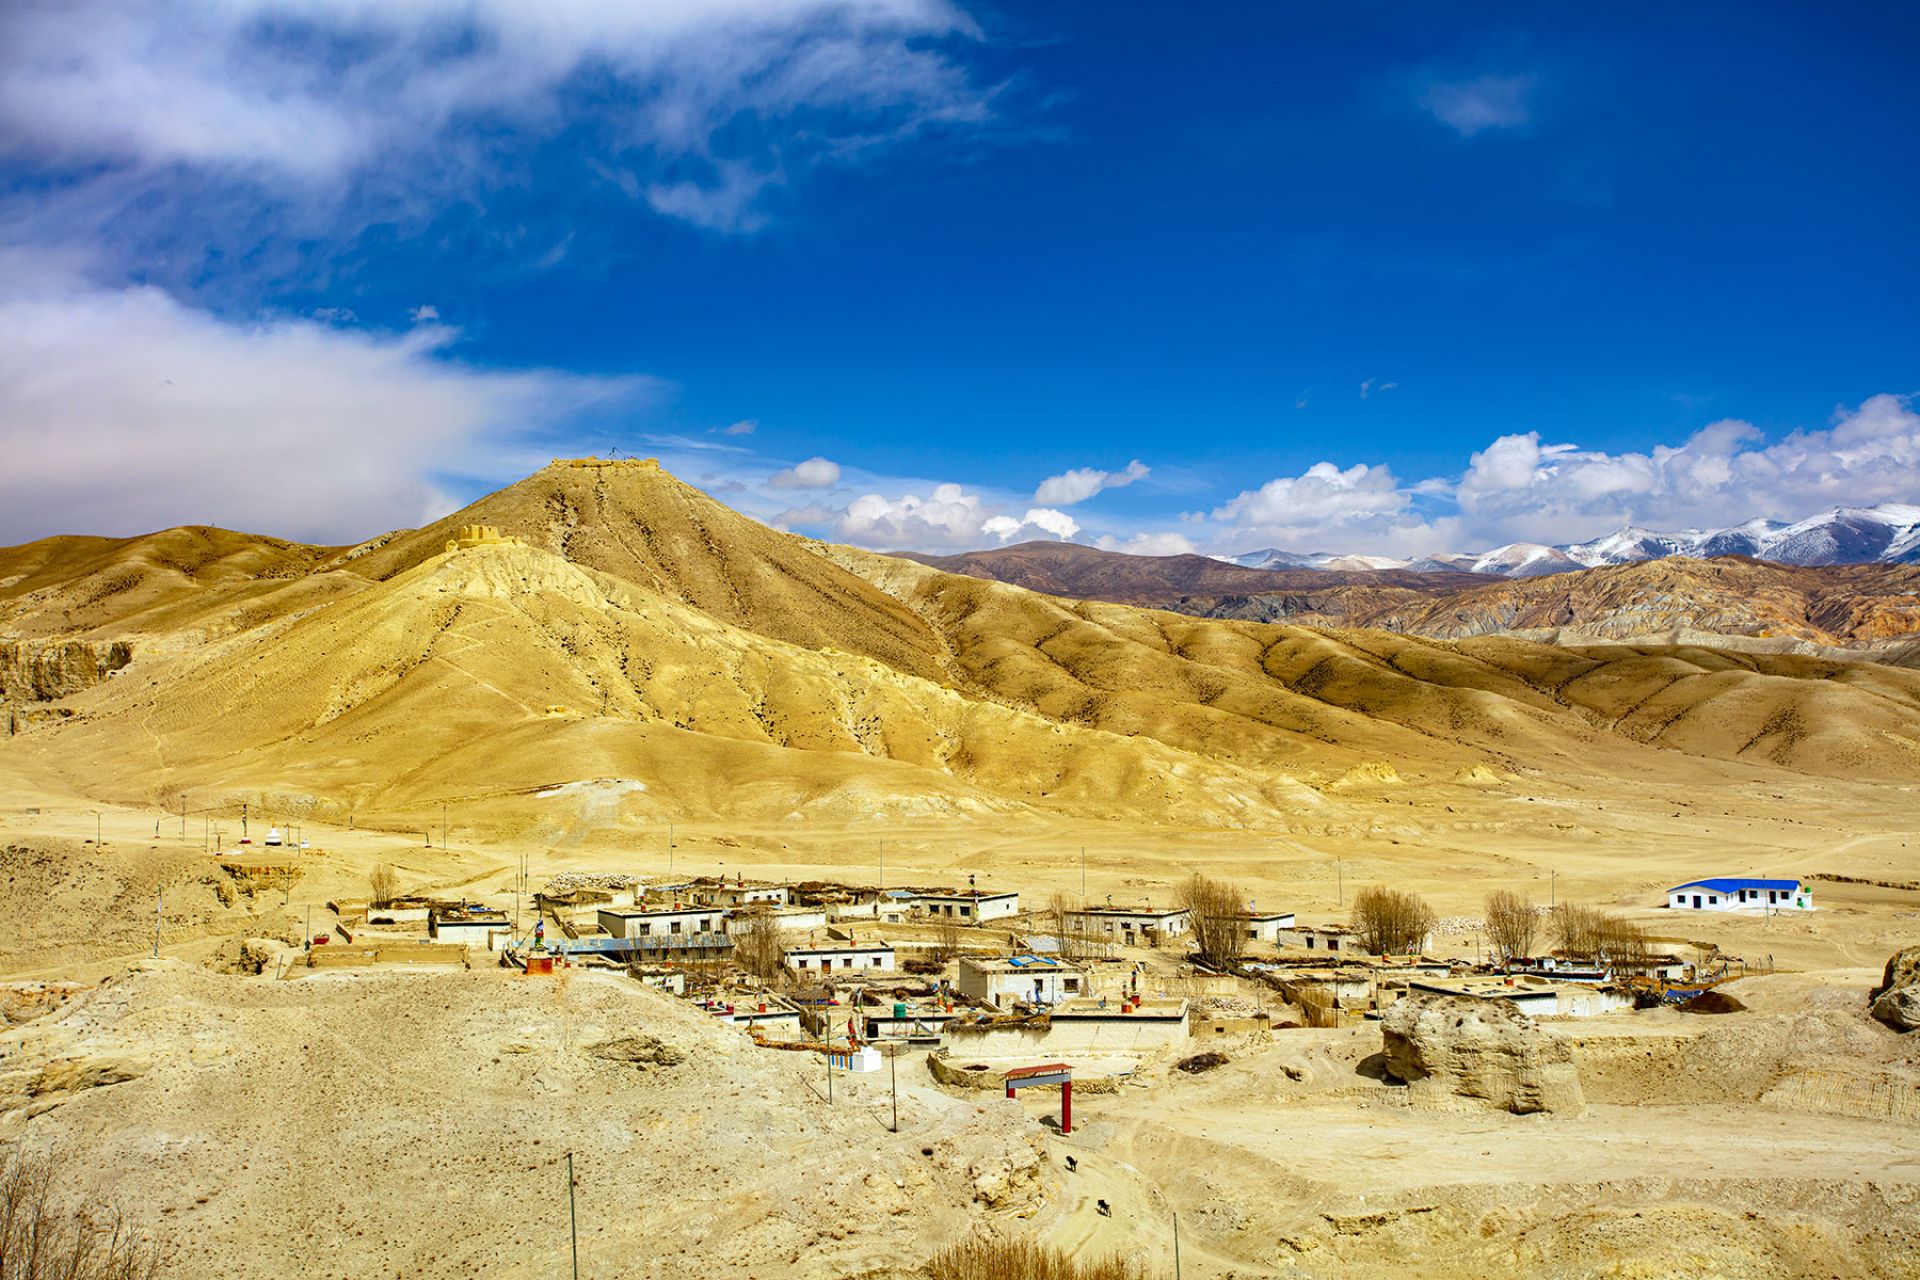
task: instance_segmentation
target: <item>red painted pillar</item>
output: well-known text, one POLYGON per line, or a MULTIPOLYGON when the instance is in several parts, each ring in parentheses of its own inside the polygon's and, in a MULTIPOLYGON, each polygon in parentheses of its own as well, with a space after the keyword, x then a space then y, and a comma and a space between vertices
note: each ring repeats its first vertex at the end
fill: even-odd
POLYGON ((1006 1098, 1013 1099, 1016 1095, 1016 1087, 1010 1080, 1006 1086, 1006 1098))
POLYGON ((1069 1079, 1062 1083, 1062 1125, 1061 1130, 1063 1135, 1068 1135, 1072 1132, 1071 1113, 1071 1080, 1069 1079))

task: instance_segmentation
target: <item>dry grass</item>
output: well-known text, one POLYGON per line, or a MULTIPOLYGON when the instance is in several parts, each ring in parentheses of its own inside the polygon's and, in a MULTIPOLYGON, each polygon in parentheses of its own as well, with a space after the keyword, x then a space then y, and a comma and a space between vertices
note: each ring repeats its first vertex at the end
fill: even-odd
POLYGON ((926 1271, 931 1280, 1145 1280, 1146 1272, 1143 1265, 1115 1254, 1092 1259, 1078 1259, 1069 1254, 1025 1240, 975 1241, 953 1246, 930 1259, 926 1271))
POLYGON ((158 1249, 139 1235, 119 1210, 110 1206, 87 1214, 63 1206, 56 1185, 57 1162, 49 1156, 25 1154, 9 1149, 0 1161, 0 1280, 153 1280, 161 1274, 158 1249))

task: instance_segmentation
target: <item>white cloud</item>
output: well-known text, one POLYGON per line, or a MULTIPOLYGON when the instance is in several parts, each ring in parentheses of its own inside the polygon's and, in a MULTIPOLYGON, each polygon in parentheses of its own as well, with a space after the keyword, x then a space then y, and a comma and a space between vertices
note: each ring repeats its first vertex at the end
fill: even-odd
POLYGON ((862 494, 842 509, 815 504, 781 512, 771 519, 779 528, 822 528, 841 540, 870 548, 949 552, 978 549, 990 539, 1005 542, 1046 537, 1069 539, 1079 532, 1080 525, 1063 511, 1032 507, 1019 517, 1008 513, 982 495, 950 482, 934 486, 927 498, 911 491, 893 499, 879 493, 862 494))
POLYGON ((1102 549, 1146 556, 1167 556, 1197 553, 1197 549, 1191 540, 1181 534, 1172 532, 1138 533, 1126 538, 1104 535, 1096 538, 1094 544, 1102 549))
POLYGON ((209 523, 312 540, 345 543, 444 514, 453 505, 430 478, 441 469, 459 468, 470 455, 509 444, 532 422, 551 424, 599 403, 631 398, 647 388, 644 379, 603 380, 557 373, 482 371, 446 359, 454 331, 433 325, 385 335, 297 317, 229 324, 152 288, 105 288, 42 273, 11 272, 17 261, 0 254, 0 278, 16 282, 0 295, 0 436, 10 443, 0 475, 0 543, 62 532, 130 534, 182 523, 209 523))
POLYGON ((1547 441, 1538 431, 1502 435, 1471 455, 1463 474, 1402 484, 1385 465, 1323 463, 1240 494, 1205 516, 1182 517, 1208 550, 1239 551, 1270 545, 1286 549, 1409 555, 1491 547, 1514 541, 1556 544, 1586 540, 1631 525, 1668 530, 1735 525, 1756 516, 1796 521, 1835 506, 1915 501, 1920 495, 1920 419, 1912 397, 1883 394, 1836 412, 1828 428, 1796 431, 1770 444, 1755 425, 1731 418, 1713 422, 1679 444, 1618 453, 1547 441))
POLYGON ((1035 502, 1053 505, 1071 505, 1085 500, 1104 490, 1127 486, 1149 475, 1151 469, 1135 458, 1121 471, 1113 472, 1091 468, 1078 468, 1044 479, 1035 492, 1035 502))
POLYGON ((1539 432, 1503 436, 1473 455, 1455 493, 1462 512, 1478 530, 1544 541, 1569 541, 1592 537, 1629 523, 1668 528, 1733 524, 1756 515, 1798 520, 1830 506, 1913 500, 1920 492, 1920 420, 1910 398, 1883 394, 1836 413, 1829 429, 1796 431, 1771 445, 1754 425, 1730 418, 1710 424, 1677 446, 1657 446, 1649 452, 1608 453, 1567 444, 1542 444, 1539 432))
POLYGON ((0 27, 0 149, 71 174, 111 169, 186 188, 210 175, 274 191, 297 189, 335 207, 375 169, 388 171, 387 195, 402 202, 450 185, 464 187, 496 164, 503 149, 560 138, 668 216, 727 231, 751 230, 764 219, 754 206, 763 188, 810 164, 841 159, 937 125, 977 125, 989 117, 988 93, 972 83, 955 50, 980 34, 966 14, 945 0, 571 0, 415 0, 402 4, 362 0, 198 0, 158 6, 135 0, 67 0, 59 5, 8 5, 0 27))
POLYGON ((1398 381, 1379 382, 1375 379, 1370 378, 1361 382, 1359 390, 1359 398, 1363 400, 1369 399, 1371 394, 1382 393, 1399 387, 1398 381))
POLYGON ((755 420, 739 420, 720 430, 720 434, 737 437, 754 435, 759 423, 755 420))
POLYGON ((440 320, 440 313, 434 305, 424 304, 414 308, 410 314, 410 319, 416 323, 436 322, 440 320))
POLYGON ((816 456, 787 469, 775 473, 768 481, 769 486, 779 489, 820 489, 831 488, 839 483, 841 476, 841 469, 839 465, 823 457, 816 456))
POLYGON ((1484 130, 1520 128, 1530 122, 1531 115, 1528 99, 1535 85, 1535 78, 1527 75, 1511 76, 1484 76, 1475 79, 1428 84, 1418 95, 1419 106, 1464 137, 1470 137, 1484 130))

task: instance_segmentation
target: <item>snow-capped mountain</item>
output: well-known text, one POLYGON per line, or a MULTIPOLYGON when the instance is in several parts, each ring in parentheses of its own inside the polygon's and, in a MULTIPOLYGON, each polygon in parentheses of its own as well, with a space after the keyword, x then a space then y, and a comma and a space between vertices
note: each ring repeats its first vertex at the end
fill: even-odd
POLYGON ((1319 552, 1313 553, 1297 553, 1269 548, 1239 555, 1214 557, 1224 562, 1246 567, 1276 569, 1314 569, 1355 572, 1405 568, 1409 562, 1400 558, 1319 552))
POLYGON ((1444 553, 1409 561, 1385 557, 1291 552, 1271 548, 1223 559, 1245 567, 1355 571, 1405 568, 1417 572, 1475 572, 1515 578, 1535 577, 1593 567, 1678 556, 1701 558, 1736 555, 1778 563, 1813 566, 1852 563, 1920 563, 1920 505, 1888 503, 1870 507, 1840 507, 1792 524, 1760 517, 1728 528, 1665 532, 1631 526, 1592 541, 1556 546, 1521 542, 1478 553, 1444 553))

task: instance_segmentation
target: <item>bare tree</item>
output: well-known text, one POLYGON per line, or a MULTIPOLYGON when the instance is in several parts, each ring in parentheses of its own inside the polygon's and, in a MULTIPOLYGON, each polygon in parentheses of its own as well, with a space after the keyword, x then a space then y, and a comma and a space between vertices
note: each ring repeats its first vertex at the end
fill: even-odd
POLYGON ((1432 909, 1420 896, 1411 892, 1371 886, 1361 890, 1356 897, 1350 920, 1362 948, 1366 953, 1383 955, 1419 951, 1435 926, 1436 918, 1432 909))
POLYGON ((1587 904, 1569 902, 1560 904, 1553 909, 1551 920, 1552 936, 1557 949, 1568 959, 1593 960, 1599 955, 1606 919, 1604 913, 1587 904))
POLYGON ((784 931, 770 909, 763 907, 735 913, 729 926, 729 933, 734 945, 733 958, 736 964, 763 982, 775 982, 785 977, 785 944, 784 931))
POLYGON ((1181 887, 1178 894, 1178 903, 1188 914, 1190 927, 1200 958, 1213 968, 1227 970, 1245 948, 1246 924, 1240 889, 1233 884, 1214 880, 1196 872, 1181 887))
POLYGON ((1505 889, 1490 892, 1485 899, 1486 930, 1491 947, 1501 959, 1508 962, 1531 956, 1538 928, 1538 913, 1524 895, 1505 889))
POLYGON ((943 965, 951 962, 960 955, 962 948, 960 926, 955 918, 942 916, 935 923, 933 955, 936 960, 943 965))
POLYGON ((387 907, 398 894, 398 878, 393 866, 381 862, 373 868, 369 875, 371 905, 375 907, 387 907))
POLYGON ((1625 970, 1643 970, 1649 961, 1650 947, 1644 929, 1636 923, 1607 911, 1584 904, 1568 903, 1555 908, 1552 922, 1554 939, 1559 950, 1569 959, 1608 965, 1625 970))
POLYGON ((160 1257, 154 1245, 140 1236, 122 1213, 112 1207, 89 1214, 70 1210, 61 1205, 55 1185, 56 1160, 48 1156, 26 1155, 9 1147, 0 1158, 0 1280, 153 1280, 161 1274, 160 1257))

